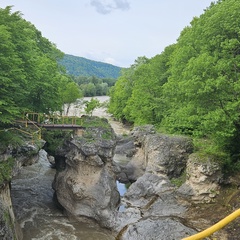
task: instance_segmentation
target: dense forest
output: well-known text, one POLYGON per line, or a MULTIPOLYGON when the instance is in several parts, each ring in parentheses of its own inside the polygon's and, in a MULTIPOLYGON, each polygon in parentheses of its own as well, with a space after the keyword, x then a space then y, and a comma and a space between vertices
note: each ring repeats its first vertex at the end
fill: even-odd
POLYGON ((78 98, 82 96, 79 87, 65 72, 58 62, 64 55, 61 51, 57 49, 55 45, 41 35, 41 32, 36 29, 35 26, 23 19, 20 12, 16 12, 12 13, 10 6, 0 10, 0 87, 1 91, 0 98, 0 128, 4 126, 20 116, 25 112, 35 112, 46 113, 57 110, 61 111, 64 103, 69 103, 73 102, 78 98))
POLYGON ((63 58, 58 62, 65 67, 69 75, 78 76, 82 76, 89 77, 93 76, 99 78, 118 78, 120 75, 121 68, 113 65, 111 64, 90 60, 82 57, 72 56, 74 55, 65 54, 63 58))
POLYGON ((100 96, 107 95, 109 91, 109 88, 113 86, 120 75, 121 68, 110 64, 95 61, 80 57, 65 54, 63 58, 59 62, 66 70, 66 71, 79 86, 81 88, 83 96, 87 97, 96 96, 100 96))
POLYGON ((183 29, 176 43, 166 47, 162 53, 150 59, 144 57, 138 58, 131 68, 124 70, 115 85, 111 89, 109 110, 117 119, 138 125, 145 124, 154 124, 161 131, 173 134, 184 134, 189 135, 194 139, 196 151, 206 154, 223 163, 224 169, 229 169, 230 165, 234 169, 240 169, 240 150, 239 146, 240 140, 240 14, 240 5, 238 0, 219 0, 208 7, 202 15, 193 19, 189 25, 183 29))
POLYGON ((80 76, 76 77, 72 76, 73 81, 76 82, 79 86, 81 90, 84 97, 103 96, 108 95, 109 93, 109 89, 116 83, 117 79, 113 78, 99 78, 94 76, 88 77, 84 76, 80 76))

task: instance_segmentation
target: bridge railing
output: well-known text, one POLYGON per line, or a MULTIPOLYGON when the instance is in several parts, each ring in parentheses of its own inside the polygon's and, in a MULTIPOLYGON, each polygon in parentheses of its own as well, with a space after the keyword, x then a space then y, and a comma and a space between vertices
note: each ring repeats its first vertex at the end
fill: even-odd
POLYGON ((36 125, 43 124, 50 124, 54 125, 61 124, 78 125, 82 125, 82 120, 80 117, 74 116, 65 116, 58 114, 54 114, 48 115, 50 114, 39 113, 31 112, 25 114, 24 119, 26 120, 26 124, 29 122, 27 121, 31 121, 31 123, 35 123, 36 125))
POLYGON ((38 139, 41 139, 42 131, 41 133, 41 128, 36 124, 35 123, 35 122, 27 118, 29 117, 25 116, 26 122, 25 126, 26 124, 26 128, 29 121, 30 123, 31 121, 32 125, 34 125, 37 129, 37 131, 33 134, 37 134, 38 135, 38 139))
POLYGON ((203 231, 194 235, 181 239, 184 240, 199 240, 207 237, 211 235, 215 232, 221 229, 228 224, 234 220, 238 217, 240 217, 240 209, 237 210, 220 221, 214 225, 203 231))

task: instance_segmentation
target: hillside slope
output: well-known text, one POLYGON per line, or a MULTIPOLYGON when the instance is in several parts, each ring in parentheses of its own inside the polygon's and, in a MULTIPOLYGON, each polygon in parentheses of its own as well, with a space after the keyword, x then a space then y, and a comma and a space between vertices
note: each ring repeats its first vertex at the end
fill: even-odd
POLYGON ((95 76, 99 78, 118 78, 120 74, 121 68, 113 65, 101 62, 99 62, 91 60, 81 57, 73 56, 74 55, 65 54, 64 58, 60 61, 60 64, 66 68, 68 74, 76 76, 95 76))

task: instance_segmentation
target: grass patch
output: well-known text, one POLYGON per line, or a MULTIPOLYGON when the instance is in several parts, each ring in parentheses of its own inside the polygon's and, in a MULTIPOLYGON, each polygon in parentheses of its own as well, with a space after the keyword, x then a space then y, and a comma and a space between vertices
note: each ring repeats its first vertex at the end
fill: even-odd
POLYGON ((96 117, 92 116, 83 116, 81 119, 81 126, 85 128, 94 127, 109 128, 111 127, 108 122, 107 119, 103 118, 96 117))
POLYGON ((177 187, 179 187, 185 182, 187 177, 186 171, 187 170, 183 171, 181 175, 179 175, 181 176, 177 178, 173 178, 170 180, 172 184, 173 184, 177 187))

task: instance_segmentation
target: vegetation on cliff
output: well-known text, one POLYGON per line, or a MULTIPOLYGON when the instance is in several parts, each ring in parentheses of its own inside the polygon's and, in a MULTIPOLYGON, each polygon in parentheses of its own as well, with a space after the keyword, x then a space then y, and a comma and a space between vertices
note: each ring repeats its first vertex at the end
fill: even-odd
POLYGON ((130 69, 125 70, 111 90, 109 111, 117 118, 123 121, 127 121, 138 125, 150 123, 169 133, 185 134, 202 139, 198 144, 198 148, 210 154, 216 155, 217 159, 224 159, 224 166, 229 165, 236 167, 240 165, 239 160, 240 150, 238 145, 240 133, 240 97, 239 93, 240 85, 240 43, 239 39, 240 25, 240 6, 238 0, 220 0, 211 4, 200 17, 196 17, 192 20, 190 25, 184 28, 175 44, 169 46, 160 54, 150 59, 139 58, 130 69))
POLYGON ((12 175, 12 171, 14 164, 14 158, 10 157, 12 158, 10 158, 5 161, 0 161, 0 186, 5 182, 7 182, 11 180, 12 175))

